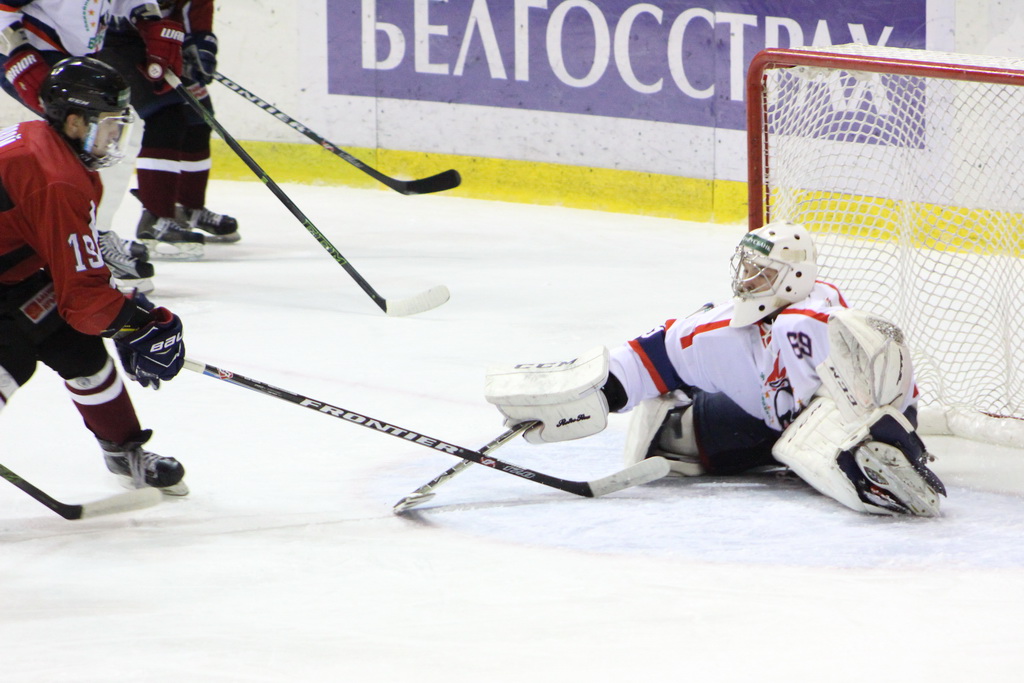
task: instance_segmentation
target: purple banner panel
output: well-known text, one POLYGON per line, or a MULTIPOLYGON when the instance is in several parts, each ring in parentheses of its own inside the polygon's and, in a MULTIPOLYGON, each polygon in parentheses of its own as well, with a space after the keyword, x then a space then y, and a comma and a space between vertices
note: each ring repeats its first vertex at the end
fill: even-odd
POLYGON ((927 0, 565 0, 328 0, 328 93, 597 115, 738 129, 745 128, 744 79, 748 62, 761 48, 852 43, 924 48, 927 0))

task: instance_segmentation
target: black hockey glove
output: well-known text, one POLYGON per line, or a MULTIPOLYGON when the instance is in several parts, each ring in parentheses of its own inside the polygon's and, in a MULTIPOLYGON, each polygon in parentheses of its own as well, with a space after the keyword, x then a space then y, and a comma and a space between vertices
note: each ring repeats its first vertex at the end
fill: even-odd
POLYGON ((160 307, 152 311, 154 318, 151 322, 137 330, 115 340, 115 345, 127 376, 131 379, 137 381, 144 387, 152 387, 157 390, 161 381, 168 381, 177 375, 184 365, 185 351, 182 334, 183 330, 181 320, 165 308, 160 307))
POLYGON ((217 61, 216 57, 218 46, 217 37, 211 32, 195 32, 190 34, 184 39, 183 50, 184 65, 183 70, 183 77, 201 85, 207 85, 212 82, 217 68, 217 61))

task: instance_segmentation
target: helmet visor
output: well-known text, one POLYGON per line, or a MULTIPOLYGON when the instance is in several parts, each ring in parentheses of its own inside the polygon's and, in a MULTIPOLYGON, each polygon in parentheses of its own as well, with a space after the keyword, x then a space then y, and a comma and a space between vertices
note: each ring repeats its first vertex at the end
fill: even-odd
POLYGON ((128 109, 120 113, 100 113, 90 121, 89 128, 83 141, 82 151, 93 160, 89 165, 93 168, 104 168, 117 163, 125 157, 134 117, 128 109))
POLYGON ((735 252, 732 260, 733 272, 732 286, 734 297, 749 298, 774 292, 775 284, 779 276, 778 263, 766 258, 764 255, 741 244, 735 252))

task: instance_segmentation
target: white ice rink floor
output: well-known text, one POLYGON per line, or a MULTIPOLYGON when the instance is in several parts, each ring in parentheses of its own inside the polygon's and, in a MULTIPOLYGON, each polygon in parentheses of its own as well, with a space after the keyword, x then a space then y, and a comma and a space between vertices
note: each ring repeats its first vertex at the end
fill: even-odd
MULTIPOLYGON (((152 449, 183 461, 192 495, 136 512, 76 522, 64 521, 6 482, 0 482, 0 681, 343 681, 360 682, 727 681, 1017 681, 1024 666, 1024 453, 947 438, 928 439, 950 493, 942 519, 883 519, 857 515, 797 484, 755 478, 663 481, 591 501, 477 466, 447 484, 429 505, 406 517, 391 514, 392 503, 456 462, 454 458, 186 371, 157 393, 130 385, 143 425, 155 429, 152 449)), ((435 311, 407 319, 387 318, 261 183, 214 182, 210 206, 239 217, 244 238, 237 245, 209 245, 202 263, 157 263, 155 300, 183 317, 189 357, 460 445, 478 448, 502 431, 499 414, 481 398, 484 369, 490 365, 569 358, 598 344, 615 345, 728 294, 728 259, 743 228, 430 196, 291 185, 285 190, 382 296, 402 298, 441 283, 452 289, 452 301, 435 311)), ((42 366, 0 416, 1 462, 61 500, 81 503, 119 491, 55 374, 42 366)), ((518 441, 495 453, 504 459, 572 479, 591 479, 617 470, 628 417, 615 415, 606 433, 584 441, 542 448, 518 441)), ((115 228, 133 234, 136 207, 125 204, 115 228)))

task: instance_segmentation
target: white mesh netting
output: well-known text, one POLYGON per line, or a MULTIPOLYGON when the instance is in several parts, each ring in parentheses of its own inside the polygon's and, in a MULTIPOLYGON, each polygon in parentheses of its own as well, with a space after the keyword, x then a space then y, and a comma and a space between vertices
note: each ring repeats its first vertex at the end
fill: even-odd
MULTIPOLYGON (((955 433, 1024 445, 1024 293, 1024 184, 1017 175, 1024 167, 1024 87, 908 75, 897 66, 884 73, 800 66, 765 70, 763 85, 765 151, 763 177, 768 219, 801 222, 816 234, 822 278, 840 286, 850 304, 883 314, 901 325, 910 340, 924 406, 942 407, 955 433), (980 413, 1009 419, 973 420, 980 413)), ((943 64, 977 64, 993 69, 1020 71, 1020 84, 1024 86, 1024 61, 855 45, 816 49, 823 54, 859 55, 876 63, 889 59, 910 59, 943 64)))

